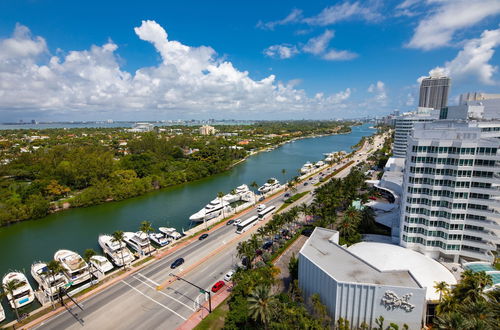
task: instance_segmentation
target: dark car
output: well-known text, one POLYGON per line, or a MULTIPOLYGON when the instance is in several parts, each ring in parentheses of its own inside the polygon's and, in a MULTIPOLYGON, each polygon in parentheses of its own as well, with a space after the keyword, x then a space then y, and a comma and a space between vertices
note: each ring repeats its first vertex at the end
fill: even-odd
POLYGON ((312 180, 313 178, 314 177, 310 177, 309 180, 312 180))
POLYGON ((175 260, 171 265, 171 269, 174 269, 179 266, 183 264, 184 263, 184 259, 183 258, 179 258, 175 260))
POLYGON ((241 261, 243 266, 247 267, 249 265, 249 261, 247 257, 245 256, 244 256, 241 261))
POLYGON ((230 225, 234 223, 234 219, 230 219, 232 220, 227 221, 226 225, 230 225))
POLYGON ((215 283, 212 288, 211 291, 214 293, 218 292, 225 284, 224 281, 219 281, 215 283))
POLYGON ((305 181, 304 186, 307 186, 308 184, 308 182, 306 182, 305 181))
POLYGON ((263 201, 265 198, 266 197, 262 196, 257 200, 259 201, 263 201))
POLYGON ((206 232, 205 234, 202 234, 199 238, 199 240, 203 240, 209 236, 206 232))
POLYGON ((314 230, 314 228, 306 228, 302 230, 302 235, 309 237, 310 237, 312 233, 314 230))
POLYGON ((262 248, 266 250, 272 247, 273 243, 272 241, 268 241, 264 243, 262 247, 262 248))
POLYGON ((289 193, 285 193, 284 196, 285 197, 290 197, 290 194, 289 193))

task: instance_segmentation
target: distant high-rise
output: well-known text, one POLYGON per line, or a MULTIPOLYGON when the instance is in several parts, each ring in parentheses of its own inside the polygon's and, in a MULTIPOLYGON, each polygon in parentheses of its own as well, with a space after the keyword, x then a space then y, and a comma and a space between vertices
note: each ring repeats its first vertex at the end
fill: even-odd
POLYGON ((447 106, 449 89, 451 85, 451 79, 448 77, 429 77, 423 79, 420 86, 419 107, 432 108, 436 109, 440 109, 447 106))

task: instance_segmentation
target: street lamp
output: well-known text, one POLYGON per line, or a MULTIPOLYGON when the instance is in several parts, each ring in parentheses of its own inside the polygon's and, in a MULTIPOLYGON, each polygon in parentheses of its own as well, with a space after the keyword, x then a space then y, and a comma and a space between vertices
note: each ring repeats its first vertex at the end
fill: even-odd
POLYGON ((169 275, 174 277, 187 283, 197 288, 201 294, 202 293, 207 294, 208 292, 209 298, 209 313, 213 312, 212 311, 211 299, 211 295, 210 291, 206 291, 206 290, 191 282, 177 275, 170 273, 169 275))

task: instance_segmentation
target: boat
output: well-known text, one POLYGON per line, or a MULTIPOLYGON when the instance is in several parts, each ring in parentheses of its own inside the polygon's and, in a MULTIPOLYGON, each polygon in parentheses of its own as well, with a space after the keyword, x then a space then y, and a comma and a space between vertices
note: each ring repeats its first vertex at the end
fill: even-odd
POLYGON ((4 321, 6 317, 5 314, 5 312, 2 305, 1 306, 1 301, 0 304, 0 322, 4 321))
POLYGON ((315 167, 318 168, 325 165, 325 164, 324 162, 320 160, 321 161, 319 161, 315 163, 315 167))
POLYGON ((54 274, 50 274, 46 263, 42 262, 36 262, 31 265, 31 275, 39 285, 39 289, 43 291, 47 297, 52 297, 58 293, 60 288, 67 286, 69 282, 68 278, 61 272, 54 274))
POLYGON ((176 240, 181 238, 182 236, 181 234, 177 232, 175 228, 161 227, 159 227, 159 231, 164 234, 168 237, 170 237, 176 240))
POLYGON ((60 261, 64 269, 64 272, 67 277, 71 285, 76 285, 86 281, 90 279, 89 266, 83 259, 80 255, 72 251, 68 250, 59 250, 54 254, 54 259, 60 261))
POLYGON ((217 217, 223 213, 222 210, 229 211, 230 209, 230 203, 220 198, 216 198, 209 203, 202 209, 194 214, 190 216, 189 220, 197 222, 201 222, 203 221, 212 219, 217 217))
POLYGON ((22 285, 13 291, 11 295, 10 291, 6 293, 7 299, 12 308, 19 308, 27 305, 34 301, 35 297, 34 292, 25 275, 20 272, 15 271, 6 274, 3 278, 2 283, 5 288, 7 283, 13 280, 18 280, 22 285))
POLYGON ((280 187, 279 181, 277 179, 273 178, 271 178, 262 186, 258 188, 258 191, 261 193, 266 193, 280 187))
POLYGON ((306 162, 302 167, 300 170, 301 175, 302 174, 306 174, 308 173, 313 169, 314 165, 312 163, 308 162, 306 162))
POLYGON ((162 247, 167 245, 171 242, 164 234, 160 233, 149 233, 149 239, 154 243, 157 245, 162 247))
POLYGON ((251 197, 247 195, 251 192, 250 191, 247 185, 244 184, 239 186, 234 190, 234 192, 227 194, 222 197, 223 200, 229 203, 233 203, 237 201, 245 199, 250 200, 251 197))
POLYGON ((90 258, 90 263, 92 267, 103 274, 113 269, 114 267, 112 263, 105 257, 100 255, 95 255, 90 258))
POLYGON ((124 232, 124 241, 135 251, 139 253, 139 255, 147 255, 152 253, 156 249, 150 245, 149 236, 145 232, 139 231, 137 232, 124 232))
POLYGON ((114 240, 112 236, 104 234, 99 235, 98 242, 104 252, 105 256, 106 254, 116 266, 120 267, 131 263, 135 258, 128 248, 127 248, 125 243, 114 240))

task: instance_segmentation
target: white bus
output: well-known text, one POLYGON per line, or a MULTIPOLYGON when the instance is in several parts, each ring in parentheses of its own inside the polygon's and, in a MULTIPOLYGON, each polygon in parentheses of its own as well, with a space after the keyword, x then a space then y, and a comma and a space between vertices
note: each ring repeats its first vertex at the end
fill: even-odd
POLYGON ((257 216, 253 216, 243 221, 239 224, 238 223, 236 233, 239 234, 243 233, 244 232, 253 226, 258 222, 259 217, 257 216))
POLYGON ((270 206, 258 213, 258 217, 259 219, 263 219, 267 214, 269 214, 276 209, 276 206, 270 206))

